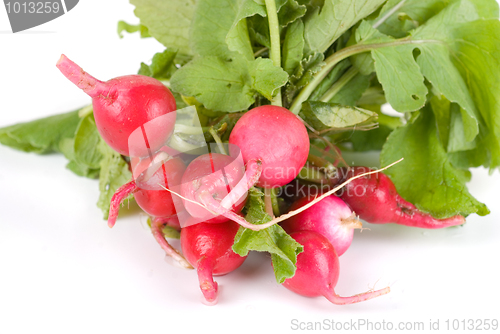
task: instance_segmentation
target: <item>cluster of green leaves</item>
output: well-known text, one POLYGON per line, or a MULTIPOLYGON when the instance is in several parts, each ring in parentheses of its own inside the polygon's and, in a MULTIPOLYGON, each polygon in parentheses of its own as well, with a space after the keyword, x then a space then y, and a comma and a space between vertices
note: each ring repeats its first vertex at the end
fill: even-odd
POLYGON ((99 178, 100 196, 97 205, 103 212, 105 220, 109 212, 110 200, 116 190, 125 183, 131 181, 131 175, 126 162, 119 154, 114 151, 102 140, 97 131, 91 108, 86 106, 85 108, 67 113, 48 117, 25 123, 17 124, 0 129, 0 143, 22 151, 43 154, 54 152, 62 153, 69 161, 66 167, 77 175, 92 178, 99 178))
POLYGON ((175 1, 130 0, 137 7, 135 12, 152 35, 166 46, 176 48, 194 58, 172 76, 171 87, 182 95, 193 96, 207 109, 225 112, 237 112, 261 103, 263 97, 269 100, 281 89, 284 105, 290 107, 318 131, 345 148, 359 151, 381 150, 381 164, 384 165, 404 157, 405 161, 387 171, 402 196, 422 210, 442 219, 457 214, 488 214, 487 208, 472 197, 465 185, 470 178, 469 167, 485 166, 493 169, 500 166, 500 107, 498 95, 500 78, 500 27, 496 0, 276 0, 279 27, 268 26, 266 3, 261 0, 193 0, 181 4, 175 1), (269 58, 270 31, 278 28, 281 38, 281 67, 273 66, 269 58), (391 117, 382 113, 381 106, 387 102, 406 117, 391 117), (378 128, 368 131, 365 125, 378 122, 378 128), (331 70, 325 71, 327 63, 339 60, 331 70), (343 52, 347 52, 345 58, 335 59, 343 52), (305 92, 306 98, 298 101, 305 92))
MULTIPOLYGON (((418 208, 439 218, 444 218, 457 214, 468 215, 472 213, 483 215, 490 213, 487 208, 471 196, 465 185, 470 178, 469 168, 480 166, 496 168, 500 165, 500 106, 497 94, 500 80, 500 45, 498 41, 500 34, 500 23, 498 19, 498 4, 494 1, 485 0, 475 1, 451 1, 443 7, 443 1, 427 1, 441 9, 432 17, 429 8, 423 16, 421 7, 402 8, 407 16, 426 20, 424 24, 412 24, 418 27, 402 25, 375 30, 367 20, 362 22, 356 32, 357 43, 375 45, 370 54, 374 70, 384 90, 387 101, 398 111, 407 113, 407 123, 390 134, 382 149, 381 164, 387 164, 404 156, 405 161, 386 172, 393 180, 402 196, 414 203, 418 208), (387 44, 379 49, 376 45, 387 44), (406 36, 397 39, 393 36, 406 36)), ((406 6, 414 5, 413 1, 407 1, 406 6)), ((386 4, 387 11, 391 3, 386 4)))

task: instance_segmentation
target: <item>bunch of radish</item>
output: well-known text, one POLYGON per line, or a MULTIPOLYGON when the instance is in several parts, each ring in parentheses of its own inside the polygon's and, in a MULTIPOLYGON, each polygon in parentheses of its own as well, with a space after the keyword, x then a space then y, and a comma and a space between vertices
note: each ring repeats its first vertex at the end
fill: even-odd
POLYGON ((296 179, 309 157, 310 139, 308 131, 301 119, 282 106, 264 105, 249 110, 238 120, 229 137, 229 155, 211 152, 188 160, 167 145, 176 121, 176 102, 171 92, 159 80, 139 75, 129 75, 102 82, 91 76, 63 55, 56 65, 63 74, 92 98, 96 126, 103 140, 127 160, 134 179, 118 189, 110 202, 109 227, 114 226, 122 202, 132 194, 140 207, 151 217, 151 228, 153 236, 165 252, 186 268, 196 268, 202 293, 209 305, 217 303, 218 286, 212 276, 227 274, 240 266, 246 258, 235 253, 232 248, 239 225, 258 232, 280 222, 287 233, 305 248, 298 254, 295 275, 285 280, 283 286, 303 296, 324 296, 334 304, 348 304, 362 301, 388 293, 390 288, 363 293, 352 297, 340 297, 333 291, 339 276, 339 256, 345 253, 352 241, 355 229, 363 228, 356 214, 370 223, 392 223, 429 228, 438 228, 462 224, 465 218, 458 216, 441 221, 421 212, 400 197, 390 179, 376 171, 354 167, 339 168, 341 176, 334 180, 335 188, 299 199, 276 217, 271 205, 270 195, 274 189, 285 186, 296 179), (242 213, 250 187, 264 188, 266 207, 270 220, 263 224, 251 224, 242 213), (180 230, 182 254, 168 243, 163 232, 164 225, 180 230), (350 189, 360 186, 367 190, 360 197, 350 189), (343 187, 345 191, 338 197, 334 194, 343 187))

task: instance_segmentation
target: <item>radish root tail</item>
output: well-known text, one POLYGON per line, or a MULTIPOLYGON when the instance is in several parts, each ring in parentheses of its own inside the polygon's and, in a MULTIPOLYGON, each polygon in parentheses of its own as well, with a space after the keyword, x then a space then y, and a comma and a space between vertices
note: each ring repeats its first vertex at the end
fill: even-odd
POLYGON ((119 212, 119 208, 124 199, 125 199, 131 194, 138 190, 138 188, 134 180, 130 182, 125 184, 116 191, 113 196, 110 202, 110 206, 108 218, 108 225, 111 229, 115 225, 117 217, 119 212))
POLYGON ((352 296, 348 297, 343 297, 339 296, 332 290, 325 290, 324 295, 331 303, 338 305, 343 305, 356 303, 368 300, 377 297, 390 293, 390 288, 386 286, 386 288, 374 291, 370 291, 352 296))
POLYGON ((206 305, 216 305, 218 298, 218 284, 213 279, 213 266, 205 259, 201 259, 198 263, 197 271, 201 290, 206 301, 206 305))
POLYGON ((190 269, 194 269, 185 258, 181 255, 179 251, 172 247, 167 241, 162 233, 161 229, 164 224, 162 219, 154 218, 151 224, 152 233, 158 243, 168 256, 172 257, 175 260, 184 268, 190 269))

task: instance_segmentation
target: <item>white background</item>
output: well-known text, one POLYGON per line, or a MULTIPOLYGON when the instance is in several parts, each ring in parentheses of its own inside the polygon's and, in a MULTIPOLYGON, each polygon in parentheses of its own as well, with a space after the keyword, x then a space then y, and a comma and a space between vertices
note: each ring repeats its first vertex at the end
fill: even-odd
MULTIPOLYGON (((487 204, 492 212, 488 217, 469 216, 466 226, 441 230, 423 230, 391 225, 369 226, 370 230, 356 233, 352 246, 341 258, 341 274, 336 290, 340 295, 350 295, 373 288, 391 287, 391 294, 363 303, 346 306, 331 305, 325 298, 303 298, 276 284, 268 255, 252 253, 242 267, 227 276, 218 278, 220 293, 218 306, 203 306, 195 272, 174 267, 168 262, 146 225, 146 218, 137 207, 122 210, 116 226, 110 230, 96 205, 98 194, 98 181, 77 177, 65 168, 66 161, 63 156, 26 154, 0 145, 0 333, 175 333, 192 331, 284 333, 292 330, 292 318, 300 321, 349 320, 391 321, 396 325, 399 321, 423 322, 428 329, 430 320, 440 319, 440 330, 445 329, 445 319, 499 319, 500 276, 498 256, 500 249, 500 178, 497 170, 491 177, 484 169, 474 170, 469 189, 477 199, 487 204)), ((149 62, 154 53, 164 48, 152 39, 142 40, 135 33, 120 40, 115 32, 117 21, 123 19, 136 24, 132 6, 125 1, 83 0, 71 11, 56 20, 24 32, 11 34, 5 9, 0 6, 0 127, 71 110, 89 103, 90 99, 62 76, 55 66, 60 54, 64 53, 96 77, 105 80, 121 75, 136 73, 141 61, 149 62)))

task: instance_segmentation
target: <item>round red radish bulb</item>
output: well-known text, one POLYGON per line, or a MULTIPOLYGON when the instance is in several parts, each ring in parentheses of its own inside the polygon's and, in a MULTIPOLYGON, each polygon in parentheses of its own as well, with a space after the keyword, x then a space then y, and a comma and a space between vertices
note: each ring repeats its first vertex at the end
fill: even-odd
POLYGON ((233 128, 229 138, 229 143, 238 146, 242 153, 245 164, 260 162, 262 170, 257 185, 266 188, 280 187, 290 182, 296 177, 307 160, 310 145, 307 131, 304 125, 298 117, 288 110, 282 107, 270 105, 265 105, 250 110, 241 117, 233 128))
POLYGON ((182 202, 163 187, 169 188, 179 184, 185 169, 183 161, 179 158, 173 158, 164 152, 160 152, 151 158, 147 158, 142 161, 148 163, 142 163, 137 159, 133 160, 132 168, 135 180, 124 185, 116 191, 112 198, 108 218, 108 226, 113 227, 119 212, 119 208, 122 201, 132 193, 136 201, 141 208, 147 213, 153 217, 151 227, 153 235, 166 254, 174 259, 184 268, 192 268, 191 266, 181 254, 166 241, 161 228, 165 225, 180 229, 180 226, 176 214, 178 209, 182 207, 182 202))
POLYGON ((246 258, 234 253, 232 249, 234 238, 240 226, 232 221, 227 221, 223 223, 215 224, 200 223, 186 227, 181 230, 181 247, 185 257, 190 264, 197 269, 199 280, 201 290, 207 303, 211 305, 217 303, 218 289, 218 284, 213 280, 213 276, 217 276, 224 275, 236 269, 243 263, 246 258))
MULTIPOLYGON (((189 214, 200 222, 218 223, 227 221, 226 217, 211 212, 194 202, 210 207, 210 202, 215 207, 219 206, 219 202, 227 195, 242 178, 245 172, 242 162, 230 156, 217 153, 209 153, 200 156, 193 160, 188 166, 182 178, 181 192, 183 197, 191 201, 184 200, 184 205, 189 214)), ((236 213, 240 212, 244 205, 246 200, 246 196, 242 197, 229 209, 236 213)))
POLYGON ((116 221, 118 214, 120 205, 124 199, 133 194, 135 199, 138 204, 145 212, 154 217, 165 218, 169 218, 177 213, 176 208, 182 207, 182 202, 162 187, 169 188, 180 184, 183 174, 186 168, 183 162, 180 158, 172 158, 167 156, 166 160, 161 160, 160 163, 152 164, 141 172, 135 170, 137 174, 135 174, 136 180, 126 184, 116 191, 111 200, 110 209, 108 219, 108 226, 113 227, 116 221))
MULTIPOLYGON (((364 220, 370 223, 378 224, 393 223, 409 226, 431 229, 435 229, 464 224, 466 219, 462 216, 458 215, 445 219, 437 219, 426 213, 421 212, 411 203, 403 199, 398 193, 392 181, 385 174, 379 173, 375 173, 354 180, 348 184, 339 192, 339 196, 364 220)), ((371 171, 368 167, 345 167, 337 169, 340 179, 339 183, 351 177, 371 171)))
POLYGON ((351 297, 342 297, 337 295, 334 290, 339 278, 339 261, 335 250, 328 240, 319 233, 311 231, 300 231, 289 234, 291 237, 304 246, 304 251, 297 256, 297 268, 294 276, 285 280, 283 286, 296 293, 304 296, 311 297, 324 296, 332 303, 340 305, 356 303, 380 296, 391 292, 388 287, 380 290, 362 293, 351 297))
POLYGON ((135 180, 139 190, 133 194, 137 203, 145 212, 154 217, 169 217, 176 214, 176 208, 182 207, 182 202, 176 197, 162 187, 171 188, 180 185, 182 177, 186 168, 184 162, 179 158, 171 158, 159 166, 150 178, 146 179, 141 177, 135 180))
MULTIPOLYGON (((337 197, 332 195, 323 199, 311 207, 284 221, 281 225, 287 233, 291 233, 305 230, 317 232, 327 238, 335 249, 339 257, 350 247, 353 237, 354 229, 358 228, 362 228, 362 224, 348 206, 342 200, 337 197)), ((290 210, 296 210, 314 200, 314 197, 303 197, 292 204, 290 210)))
MULTIPOLYGON (((93 109, 96 126, 103 140, 118 153, 128 156, 130 151, 128 141, 131 133, 138 128, 153 120, 176 110, 176 104, 174 96, 160 81, 150 77, 139 75, 130 75, 118 77, 105 82, 96 79, 84 71, 63 54, 56 65, 67 78, 92 98, 93 109)), ((174 129, 175 117, 162 118, 147 130, 148 149, 136 152, 141 156, 147 156, 150 152, 154 152, 164 145, 174 129)))

